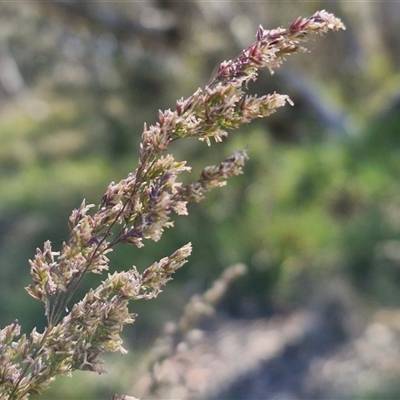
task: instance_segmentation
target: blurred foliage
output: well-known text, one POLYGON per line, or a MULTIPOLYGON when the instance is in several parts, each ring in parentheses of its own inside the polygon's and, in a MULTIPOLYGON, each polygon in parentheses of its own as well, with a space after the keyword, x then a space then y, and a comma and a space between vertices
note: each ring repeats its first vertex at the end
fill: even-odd
MULTIPOLYGON (((174 144, 175 158, 188 160, 195 172, 224 158, 230 151, 248 146, 251 159, 244 174, 210 196, 203 204, 191 206, 189 218, 176 218, 176 228, 166 232, 160 243, 148 243, 144 249, 122 249, 111 256, 116 269, 134 264, 142 268, 166 255, 190 239, 195 247, 189 265, 182 269, 162 296, 162 303, 134 304, 140 318, 125 336, 135 351, 155 337, 165 321, 176 319, 189 295, 205 289, 229 263, 245 262, 250 274, 232 287, 222 306, 229 315, 244 318, 266 315, 305 304, 320 280, 340 273, 348 277, 366 300, 374 305, 399 306, 400 264, 400 141, 399 131, 400 43, 396 28, 400 17, 400 3, 392 2, 239 2, 177 2, 165 0, 140 2, 53 1, 42 3, 1 3, 0 8, 0 172, 0 323, 5 326, 17 317, 27 330, 41 325, 43 308, 28 297, 23 288, 30 280, 27 260, 47 238, 60 245, 67 236, 67 218, 84 198, 96 204, 110 180, 118 181, 134 168, 143 122, 154 123, 158 109, 173 107, 176 99, 187 96, 207 82, 218 63, 232 57, 253 40, 258 24, 272 29, 324 8, 343 19, 348 31, 330 35, 309 45, 313 53, 292 58, 272 78, 266 71, 255 89, 258 93, 277 91, 290 95, 296 104, 241 132, 234 132, 223 144, 210 147, 189 140, 174 144)), ((80 379, 73 385, 60 383, 61 390, 78 390, 80 379)), ((92 398, 106 395, 101 387, 92 398)), ((96 284, 86 281, 82 291, 96 284)))

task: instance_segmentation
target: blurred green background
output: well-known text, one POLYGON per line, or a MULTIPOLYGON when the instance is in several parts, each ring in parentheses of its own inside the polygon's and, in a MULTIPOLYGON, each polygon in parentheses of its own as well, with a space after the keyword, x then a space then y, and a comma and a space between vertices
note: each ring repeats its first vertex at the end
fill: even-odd
MULTIPOLYGON (((143 2, 51 1, 47 2, 0 3, 0 322, 3 327, 17 317, 26 332, 44 325, 43 307, 28 296, 23 288, 30 283, 28 260, 48 238, 57 249, 68 236, 67 218, 83 199, 97 204, 110 180, 119 181, 135 168, 143 123, 154 124, 159 109, 173 108, 177 98, 186 97, 206 83, 221 61, 235 57, 241 49, 252 43, 259 23, 268 28, 287 26, 299 16, 307 17, 323 7, 343 20, 348 30, 313 38, 308 44, 311 53, 291 56, 273 76, 264 70, 253 90, 260 94, 276 91, 290 95, 296 106, 280 109, 273 116, 233 132, 223 143, 210 147, 190 139, 173 145, 175 158, 189 161, 196 174, 203 166, 217 163, 235 150, 248 146, 250 159, 243 175, 230 181, 227 187, 214 191, 203 204, 191 205, 189 217, 175 218, 175 228, 166 231, 160 243, 147 243, 143 249, 117 248, 111 257, 111 269, 124 269, 133 264, 142 269, 190 240, 195 248, 189 262, 175 277, 158 300, 131 305, 139 315, 137 322, 123 333, 131 355, 113 360, 124 365, 124 375, 110 373, 104 385, 111 393, 107 393, 90 374, 66 383, 57 393, 57 381, 48 398, 81 398, 66 391, 84 387, 84 398, 104 398, 125 387, 122 376, 129 380, 129 369, 159 334, 164 322, 177 319, 191 294, 204 291, 231 263, 244 262, 250 271, 230 288, 219 309, 227 318, 248 319, 268 317, 302 307, 308 307, 323 282, 338 276, 350 284, 355 295, 370 309, 399 307, 400 267, 400 37, 398 33, 400 3, 331 1, 298 2, 202 1, 183 2, 150 0, 143 2), (92 386, 81 382, 94 379, 92 386)), ((81 293, 99 281, 86 279, 81 293)))

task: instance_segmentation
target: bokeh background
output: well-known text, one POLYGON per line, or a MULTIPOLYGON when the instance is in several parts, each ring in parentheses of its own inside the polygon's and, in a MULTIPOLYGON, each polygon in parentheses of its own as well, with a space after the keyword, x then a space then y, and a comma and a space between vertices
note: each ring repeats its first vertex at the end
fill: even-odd
MULTIPOLYGON (((159 243, 148 243, 143 249, 119 248, 112 255, 111 268, 145 267, 191 240, 195 249, 188 263, 155 301, 132 304, 139 320, 123 332, 128 356, 107 357, 105 377, 82 371, 56 381, 43 399, 107 399, 115 392, 150 396, 144 380, 139 377, 153 344, 168 321, 177 321, 191 295, 204 292, 229 264, 245 263, 249 271, 230 286, 211 319, 198 328, 220 364, 210 363, 211 376, 193 373, 191 382, 170 381, 183 390, 169 393, 170 398, 266 399, 339 398, 379 399, 400 397, 400 369, 398 364, 400 336, 400 74, 400 2, 314 1, 156 1, 104 2, 55 0, 44 2, 2 2, 0 6, 0 322, 2 326, 18 318, 25 332, 44 325, 43 308, 23 291, 30 281, 28 260, 47 238, 57 247, 68 237, 67 218, 83 199, 97 204, 110 180, 119 181, 135 168, 143 123, 155 123, 158 110, 173 107, 177 98, 188 96, 207 82, 220 61, 232 58, 253 41, 259 23, 268 28, 287 26, 299 16, 306 17, 323 8, 342 19, 348 30, 313 38, 308 44, 311 53, 291 56, 273 76, 264 70, 254 90, 261 94, 276 91, 290 95, 295 105, 233 133, 222 143, 208 148, 204 143, 189 140, 173 145, 174 157, 188 161, 195 171, 226 158, 232 151, 248 146, 250 159, 244 174, 213 193, 202 203, 190 207, 190 217, 175 218, 175 228, 167 231, 159 243), (235 356, 225 363, 219 345, 235 356), (222 369, 229 372, 218 378, 222 369)), ((88 277, 80 294, 99 282, 88 277)), ((199 360, 195 356, 185 367, 188 371, 199 360)))

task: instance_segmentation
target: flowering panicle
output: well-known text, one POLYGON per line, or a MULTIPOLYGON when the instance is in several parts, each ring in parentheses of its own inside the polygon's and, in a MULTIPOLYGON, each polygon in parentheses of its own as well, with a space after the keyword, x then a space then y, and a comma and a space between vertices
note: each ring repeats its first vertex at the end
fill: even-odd
POLYGON ((215 306, 223 297, 233 281, 247 273, 247 267, 242 264, 235 264, 224 270, 220 277, 212 283, 210 288, 204 294, 196 294, 191 297, 184 308, 183 314, 178 323, 168 322, 165 326, 164 331, 151 350, 148 359, 147 371, 139 380, 138 387, 143 398, 155 398, 159 399, 170 398, 177 385, 183 390, 179 393, 181 398, 201 398, 203 393, 193 390, 193 386, 190 382, 190 371, 187 367, 193 363, 191 353, 204 337, 203 333, 199 326, 199 322, 215 315, 215 306))
POLYGON ((256 42, 243 51, 237 58, 222 63, 215 78, 203 89, 199 88, 192 96, 177 101, 175 110, 160 111, 156 124, 149 127, 145 124, 140 145, 140 154, 137 168, 118 183, 110 183, 98 207, 84 202, 69 217, 70 236, 59 251, 53 251, 50 241, 46 241, 42 250, 38 248, 33 259, 29 261, 33 283, 27 287, 28 294, 44 303, 48 324, 43 333, 33 332, 18 339, 20 327, 17 321, 0 331, 0 399, 27 399, 30 394, 43 392, 56 375, 68 373, 76 369, 102 372, 99 356, 105 352, 116 351, 124 352, 120 335, 124 325, 133 322, 136 316, 128 311, 130 300, 154 298, 161 292, 161 288, 171 279, 171 275, 184 264, 191 251, 190 243, 139 273, 135 267, 109 275, 99 287, 90 290, 83 299, 70 307, 71 299, 86 273, 102 274, 109 268, 107 255, 119 242, 142 247, 146 239, 158 241, 166 228, 173 226, 172 214, 187 215, 187 203, 201 201, 209 190, 225 185, 227 179, 241 173, 247 157, 245 150, 238 151, 217 165, 203 168, 197 181, 183 186, 178 175, 191 170, 185 161, 176 161, 171 154, 163 155, 172 141, 193 136, 211 145, 211 138, 218 142, 228 135, 228 130, 235 129, 257 118, 266 117, 287 103, 292 104, 288 96, 275 93, 261 96, 246 94, 247 82, 256 79, 258 69, 267 68, 271 71, 280 66, 285 56, 305 49, 299 45, 312 33, 324 33, 330 30, 345 29, 341 21, 325 11, 321 11, 306 19, 298 19, 287 29, 280 28, 269 31, 259 27, 256 42))

